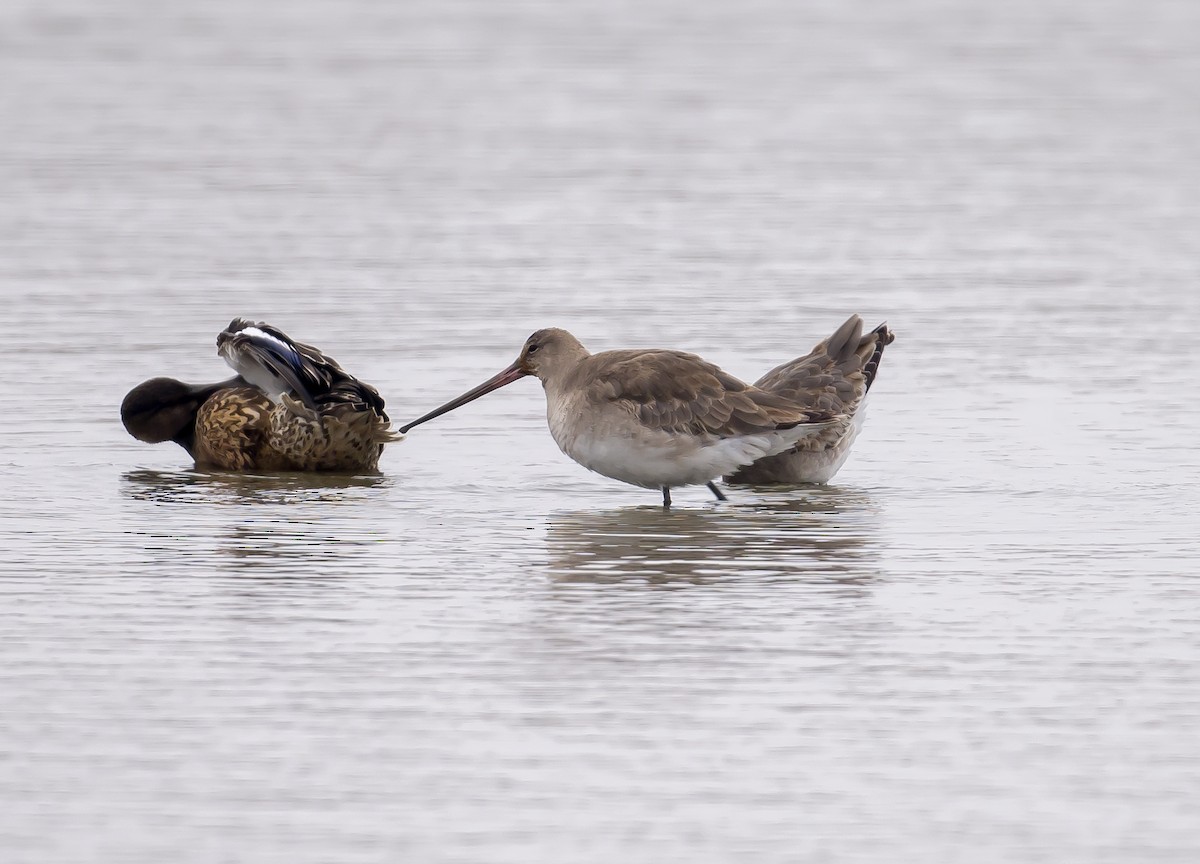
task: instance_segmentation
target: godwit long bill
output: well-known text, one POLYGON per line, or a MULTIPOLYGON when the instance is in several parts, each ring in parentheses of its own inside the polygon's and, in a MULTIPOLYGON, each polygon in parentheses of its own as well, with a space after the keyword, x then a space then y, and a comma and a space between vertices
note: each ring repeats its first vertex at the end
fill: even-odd
POLYGON ((786 397, 746 384, 696 355, 672 350, 619 350, 592 354, 568 331, 550 327, 531 334, 515 362, 487 381, 399 429, 402 433, 530 374, 541 380, 546 394, 548 428, 561 450, 581 465, 599 474, 641 487, 662 489, 664 507, 671 504, 671 487, 704 484, 721 500, 725 499, 713 480, 761 458, 784 452, 801 440, 823 436, 841 437, 850 420, 847 416, 798 406, 786 397))

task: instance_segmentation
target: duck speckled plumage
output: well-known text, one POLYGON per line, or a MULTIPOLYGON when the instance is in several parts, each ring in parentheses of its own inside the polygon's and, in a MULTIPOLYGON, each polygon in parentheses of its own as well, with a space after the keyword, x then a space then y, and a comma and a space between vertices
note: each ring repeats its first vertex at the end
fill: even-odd
POLYGON ((877 373, 884 349, 895 339, 886 322, 864 334, 863 320, 854 314, 829 337, 817 344, 810 353, 776 367, 755 382, 755 386, 814 411, 851 417, 850 424, 828 430, 825 434, 801 440, 785 452, 763 458, 726 476, 724 481, 735 484, 792 484, 828 482, 845 462, 851 447, 864 422, 866 397, 877 373))
POLYGON ((217 338, 218 354, 240 374, 217 384, 191 385, 168 378, 154 378, 133 389, 121 404, 123 425, 137 439, 153 443, 170 440, 184 446, 198 466, 241 471, 280 471, 375 472, 383 445, 403 438, 392 431, 379 391, 345 372, 336 361, 311 346, 293 340, 273 326, 237 318, 217 338))

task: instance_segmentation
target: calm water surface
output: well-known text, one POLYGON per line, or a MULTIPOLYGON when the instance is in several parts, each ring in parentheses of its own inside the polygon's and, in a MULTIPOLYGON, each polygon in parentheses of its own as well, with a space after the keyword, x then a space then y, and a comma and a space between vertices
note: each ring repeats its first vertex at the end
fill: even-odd
POLYGON ((1200 319, 1200 6, 1191 2, 573 2, 108 2, 7 2, 0 10, 0 265, 5 383, 0 392, 0 858, 6 862, 932 862, 1193 862, 1200 859, 1200 468, 1196 322, 1200 319), (653 493, 592 476, 559 454, 545 429, 541 388, 527 380, 426 426, 385 453, 379 478, 243 477, 191 471, 181 450, 128 439, 116 415, 125 390, 153 374, 216 381, 215 335, 235 314, 264 319, 322 347, 385 393, 393 420, 408 420, 505 366, 533 328, 565 325, 595 350, 641 345, 689 348, 748 378, 807 349, 853 311, 895 328, 856 454, 829 488, 731 492, 721 507, 703 489, 679 490, 668 514, 653 493))

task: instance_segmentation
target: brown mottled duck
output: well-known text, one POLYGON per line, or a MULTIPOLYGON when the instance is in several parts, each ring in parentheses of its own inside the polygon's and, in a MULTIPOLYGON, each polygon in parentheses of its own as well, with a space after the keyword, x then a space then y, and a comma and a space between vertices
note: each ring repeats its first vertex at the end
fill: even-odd
POLYGON ((273 326, 238 318, 216 337, 218 353, 239 375, 214 384, 195 385, 164 377, 150 379, 131 390, 121 403, 122 422, 133 437, 151 443, 173 441, 184 448, 200 467, 242 471, 316 471, 352 473, 376 471, 383 445, 403 438, 392 430, 379 391, 344 371, 335 360, 313 347, 295 341, 273 326))

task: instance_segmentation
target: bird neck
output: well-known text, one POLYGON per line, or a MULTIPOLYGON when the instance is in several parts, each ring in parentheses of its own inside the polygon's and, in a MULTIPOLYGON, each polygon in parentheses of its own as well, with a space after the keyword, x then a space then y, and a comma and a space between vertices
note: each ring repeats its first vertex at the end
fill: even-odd
POLYGON ((586 361, 593 355, 583 346, 577 342, 560 349, 560 354, 554 358, 555 362, 546 368, 539 370, 539 376, 548 394, 558 395, 575 387, 586 372, 586 361))

